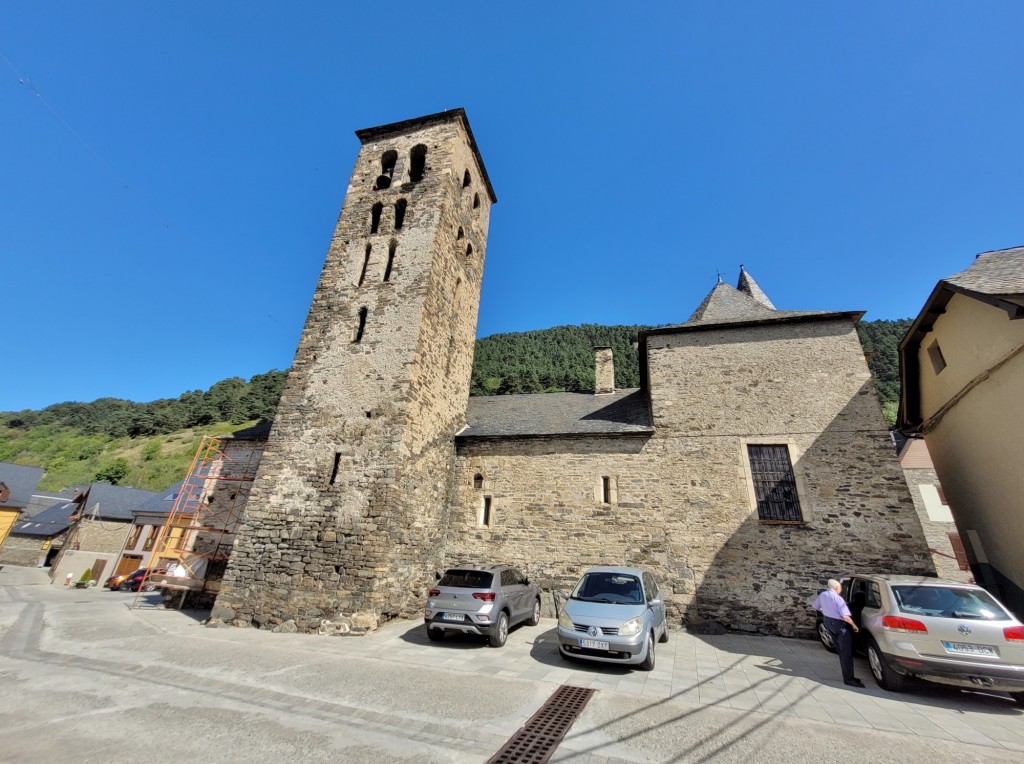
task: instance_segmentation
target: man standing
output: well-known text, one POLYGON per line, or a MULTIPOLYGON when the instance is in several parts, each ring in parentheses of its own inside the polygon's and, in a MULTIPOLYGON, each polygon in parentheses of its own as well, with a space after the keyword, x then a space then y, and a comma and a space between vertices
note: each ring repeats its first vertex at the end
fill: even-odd
POLYGON ((860 630, 852 618, 850 610, 840 594, 842 588, 840 582, 829 578, 827 590, 821 592, 815 600, 812 606, 822 614, 824 625, 832 635, 837 645, 844 684, 855 687, 864 687, 863 682, 854 676, 854 670, 852 653, 853 647, 853 634, 860 630))

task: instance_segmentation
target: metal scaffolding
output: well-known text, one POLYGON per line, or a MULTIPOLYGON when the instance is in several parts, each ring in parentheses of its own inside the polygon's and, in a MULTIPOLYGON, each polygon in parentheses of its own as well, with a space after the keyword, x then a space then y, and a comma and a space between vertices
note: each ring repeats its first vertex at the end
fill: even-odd
POLYGON ((174 499, 170 514, 160 530, 142 582, 130 607, 135 608, 154 607, 157 603, 144 595, 144 589, 158 588, 163 591, 162 605, 202 607, 212 602, 218 591, 254 479, 261 452, 250 442, 203 436, 193 458, 188 475, 174 499))

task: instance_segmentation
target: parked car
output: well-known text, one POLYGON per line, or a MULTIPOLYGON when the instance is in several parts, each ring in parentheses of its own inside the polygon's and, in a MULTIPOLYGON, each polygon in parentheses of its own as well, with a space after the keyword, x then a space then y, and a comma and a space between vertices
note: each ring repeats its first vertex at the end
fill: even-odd
POLYGON ((135 592, 139 591, 141 586, 142 591, 152 591, 157 587, 149 582, 149 578, 154 575, 162 575, 167 573, 167 568, 152 569, 152 570, 143 568, 135 571, 127 576, 127 577, 117 588, 121 591, 128 591, 135 592), (143 580, 147 581, 143 584, 143 580))
MULTIPOLYGON (((854 638, 854 649, 865 654, 875 681, 883 689, 898 692, 904 689, 908 676, 953 686, 991 689, 1010 693, 1018 705, 1024 706, 1024 625, 987 591, 980 586, 933 578, 869 574, 841 578, 843 596, 860 631, 854 638)), ((825 649, 836 650, 831 634, 824 627, 819 613, 817 633, 825 649)))
POLYGON ((137 570, 130 572, 111 576, 104 582, 104 587, 112 591, 117 590, 121 584, 130 576, 141 571, 137 570))
POLYGON ((665 605, 653 575, 640 569, 624 567, 601 567, 587 570, 576 584, 559 612, 557 633, 560 654, 565 657, 639 666, 644 671, 655 667, 655 642, 668 642, 668 633, 665 605))
POLYGON ((510 628, 523 621, 534 627, 539 623, 541 606, 539 589, 517 569, 505 564, 488 567, 463 567, 448 569, 429 592, 424 613, 425 626, 428 637, 433 641, 442 640, 447 632, 457 632, 477 634, 487 637, 492 647, 504 646, 510 628))

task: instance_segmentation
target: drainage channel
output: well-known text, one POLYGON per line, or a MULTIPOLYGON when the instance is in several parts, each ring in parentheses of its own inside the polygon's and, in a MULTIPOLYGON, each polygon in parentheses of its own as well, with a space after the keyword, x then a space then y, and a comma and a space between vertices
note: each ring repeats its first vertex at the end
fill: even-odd
POLYGON ((531 718, 488 760, 487 764, 546 764, 595 691, 596 690, 568 685, 563 685, 557 689, 531 718))

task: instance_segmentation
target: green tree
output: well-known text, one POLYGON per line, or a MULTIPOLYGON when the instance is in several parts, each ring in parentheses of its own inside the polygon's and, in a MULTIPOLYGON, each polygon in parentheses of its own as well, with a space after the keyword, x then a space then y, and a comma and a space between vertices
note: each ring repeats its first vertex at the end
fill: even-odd
POLYGON ((97 472, 94 478, 94 482, 103 482, 118 486, 124 478, 127 477, 130 471, 130 466, 126 458, 120 457, 105 465, 97 472))

